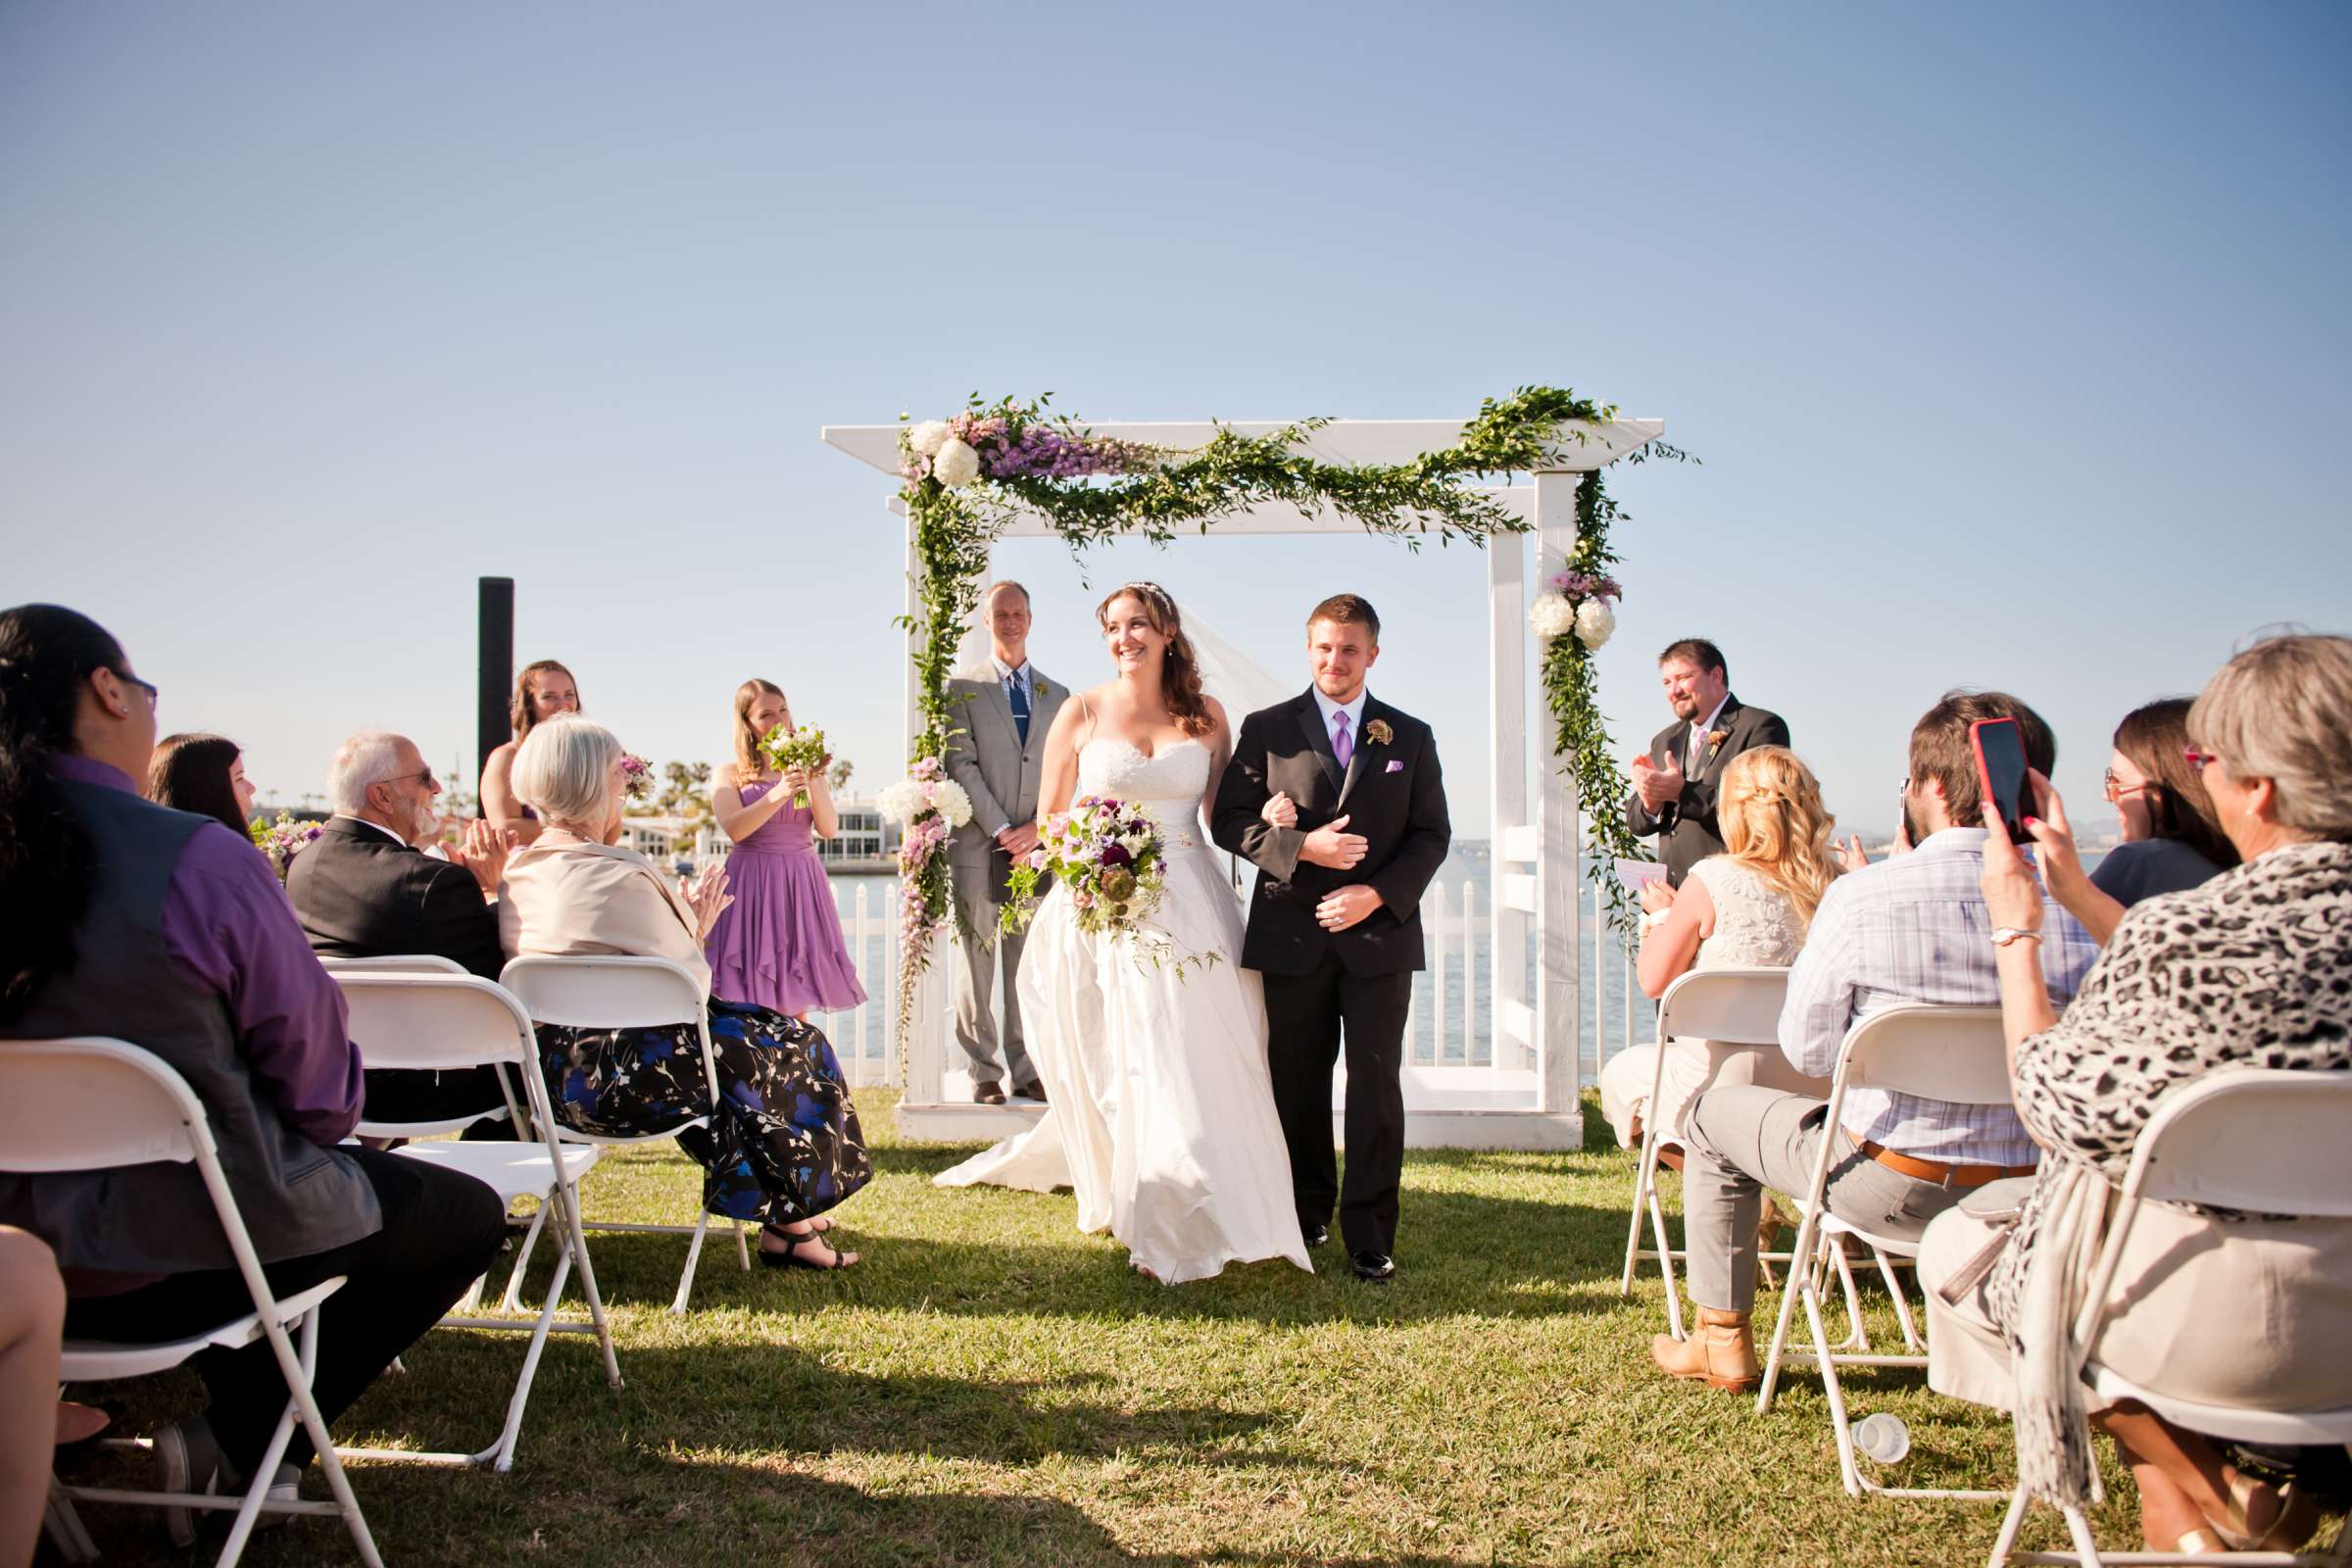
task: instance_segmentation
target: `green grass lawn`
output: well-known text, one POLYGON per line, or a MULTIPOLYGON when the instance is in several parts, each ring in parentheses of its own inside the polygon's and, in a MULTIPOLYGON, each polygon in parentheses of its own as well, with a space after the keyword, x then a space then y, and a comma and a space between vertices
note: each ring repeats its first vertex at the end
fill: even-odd
MULTIPOLYGON (((1626 1301, 1617 1289, 1633 1162, 1588 1106, 1589 1151, 1573 1154, 1415 1152, 1407 1157, 1396 1283, 1367 1287, 1341 1270, 1310 1277, 1277 1262, 1168 1290, 1134 1275, 1110 1241, 1075 1234, 1070 1197, 931 1188, 929 1178, 968 1151, 895 1141, 887 1092, 858 1093, 878 1177, 836 1216, 865 1262, 842 1276, 738 1267, 722 1231, 706 1252, 689 1315, 667 1314, 685 1239, 610 1233, 590 1239, 627 1387, 609 1390, 591 1339, 557 1337, 543 1361, 515 1470, 505 1476, 391 1464, 354 1465, 355 1484, 388 1562, 684 1567, 700 1564, 1165 1564, 1937 1563, 1982 1561, 1998 1518, 1992 1505, 1846 1499, 1817 1379, 1799 1371, 1768 1417, 1752 1401, 1655 1376, 1645 1347, 1664 1319, 1654 1268, 1626 1301)), ((522 1347, 521 1337, 450 1331, 428 1337, 345 1418, 347 1441, 437 1448, 477 1448, 494 1439, 522 1347)), ((1902 1484, 2005 1487, 2012 1462, 2004 1420, 1929 1394, 1918 1371, 1860 1371, 1847 1381, 1851 1408, 1897 1412, 1913 1434, 1902 1484)), ((591 1219, 691 1219, 700 1173, 667 1146, 605 1163, 586 1185, 591 1219)), ((91 1505, 84 1514, 117 1562, 173 1561, 152 1514, 91 1505)), ((306 1520, 262 1540, 246 1560, 264 1565, 351 1561, 339 1525, 306 1520)), ((192 1377, 129 1387, 135 1427, 194 1406, 192 1377)), ((2128 1499, 2093 1520, 2104 1543, 2137 1544, 2128 1499)), ((1868 1295, 1875 1334, 1895 1335, 1884 1296, 1868 1295)), ((2027 1539, 2056 1545, 2060 1533, 2044 1514, 2027 1539)))

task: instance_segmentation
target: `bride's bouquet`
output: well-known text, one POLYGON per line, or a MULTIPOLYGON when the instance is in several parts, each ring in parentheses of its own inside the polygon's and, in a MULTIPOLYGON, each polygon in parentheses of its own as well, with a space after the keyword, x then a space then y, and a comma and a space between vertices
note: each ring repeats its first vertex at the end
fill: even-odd
MULTIPOLYGON (((780 724, 760 740, 761 751, 780 772, 797 768, 819 774, 832 760, 829 745, 821 728, 807 725, 792 731, 780 724)), ((806 789, 796 790, 791 804, 794 808, 808 808, 810 799, 806 789)))
MULTIPOLYGON (((1033 918, 1045 890, 1057 880, 1069 888, 1075 923, 1081 931, 1099 935, 1129 935, 1161 951, 1154 957, 1164 957, 1173 947, 1163 933, 1151 940, 1145 925, 1161 902, 1167 869, 1164 835, 1160 824, 1145 807, 1107 797, 1087 797, 1074 802, 1069 811, 1050 821, 1041 833, 1038 847, 1012 868, 1000 925, 1005 933, 1019 932, 1033 918)), ((1179 975, 1192 962, 1214 962, 1213 953, 1175 960, 1179 975)))
POLYGON ((322 835, 321 824, 297 820, 281 809, 273 822, 266 823, 258 816, 251 820, 248 830, 250 840, 269 857, 273 871, 283 882, 292 858, 303 848, 322 835))

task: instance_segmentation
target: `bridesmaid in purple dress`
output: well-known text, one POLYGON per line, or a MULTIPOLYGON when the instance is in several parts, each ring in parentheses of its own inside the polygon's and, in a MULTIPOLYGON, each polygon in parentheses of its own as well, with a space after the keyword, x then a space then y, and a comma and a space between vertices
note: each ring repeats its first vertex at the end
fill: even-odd
POLYGON ((728 887, 734 901, 719 914, 705 943, 714 996, 732 1002, 755 1004, 799 1019, 813 1010, 835 1011, 857 1006, 867 1000, 845 945, 830 886, 812 841, 838 832, 838 815, 822 771, 774 773, 758 742, 778 724, 793 723, 784 692, 770 682, 753 678, 735 693, 734 760, 717 770, 710 800, 719 825, 733 843, 728 862, 728 887), (789 803, 798 791, 806 791, 810 805, 797 809, 789 803))

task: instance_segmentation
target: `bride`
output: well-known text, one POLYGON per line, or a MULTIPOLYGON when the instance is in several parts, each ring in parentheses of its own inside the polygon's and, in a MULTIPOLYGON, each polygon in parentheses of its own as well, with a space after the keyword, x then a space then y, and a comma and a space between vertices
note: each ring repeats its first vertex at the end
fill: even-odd
POLYGON ((1214 956, 1210 963, 1158 963, 1128 937, 1081 933, 1073 921, 1067 887, 1054 885, 1034 917, 1017 979, 1030 1054, 1050 1094, 1049 1110, 1032 1128, 937 1176, 939 1186, 995 1184, 1041 1192, 1073 1187, 1081 1231, 1110 1230, 1142 1272, 1169 1285, 1215 1275, 1229 1262, 1283 1257, 1311 1272, 1291 1196, 1290 1166, 1266 1070, 1267 1025, 1258 976, 1237 964, 1244 925, 1239 901, 1218 866, 1200 818, 1230 753, 1231 733, 1222 705, 1202 692, 1199 662, 1171 598, 1155 583, 1133 583, 1112 593, 1097 613, 1117 676, 1060 707, 1048 737, 1040 794, 1040 819, 1067 811, 1075 794, 1146 804, 1161 823, 1168 866, 1163 897, 1152 919, 1180 956, 1214 956))

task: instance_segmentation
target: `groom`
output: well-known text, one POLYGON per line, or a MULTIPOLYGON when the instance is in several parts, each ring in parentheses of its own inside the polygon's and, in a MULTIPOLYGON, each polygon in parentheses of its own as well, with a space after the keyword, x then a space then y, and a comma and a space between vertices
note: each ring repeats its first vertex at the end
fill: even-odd
POLYGON ((1426 966, 1418 903, 1449 850, 1450 827, 1434 738, 1429 726, 1368 696, 1365 677, 1379 656, 1377 614, 1362 597, 1342 593, 1316 606, 1307 623, 1314 686, 1301 696, 1244 719, 1210 817, 1214 841, 1258 866, 1241 963, 1261 972, 1269 1026, 1269 1070, 1290 1158, 1298 1215, 1308 1247, 1324 1243, 1336 1200, 1342 1236, 1358 1279, 1386 1283, 1396 1272, 1393 1255, 1405 1131, 1400 1076, 1403 1036, 1414 972, 1426 966), (1335 1162, 1331 1126, 1333 1071, 1344 1038, 1348 1068, 1345 1184, 1335 1162))

